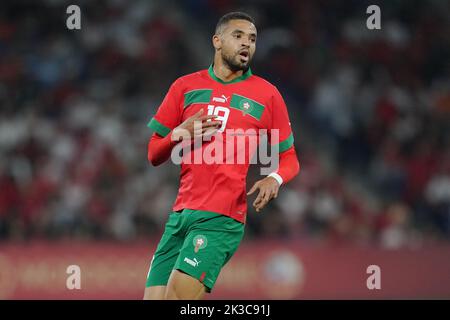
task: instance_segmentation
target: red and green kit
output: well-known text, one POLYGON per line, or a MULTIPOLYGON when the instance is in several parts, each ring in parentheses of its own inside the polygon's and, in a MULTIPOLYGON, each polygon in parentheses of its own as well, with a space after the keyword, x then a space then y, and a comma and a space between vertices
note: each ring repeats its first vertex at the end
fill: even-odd
POLYGON ((222 123, 220 128, 210 141, 202 141, 197 147, 190 139, 182 142, 192 143, 193 148, 183 154, 183 159, 194 158, 194 161, 181 161, 180 185, 178 195, 166 223, 164 232, 153 257, 145 286, 167 285, 172 270, 176 269, 188 274, 202 282, 209 293, 212 289, 221 269, 233 255, 237 249, 243 237, 247 211, 246 194, 246 179, 251 157, 260 141, 259 132, 266 130, 267 140, 278 145, 279 161, 274 177, 281 185, 294 177, 299 167, 293 144, 294 140, 285 103, 277 88, 260 77, 252 75, 250 68, 241 76, 229 82, 225 82, 216 77, 211 66, 208 70, 204 70, 178 78, 171 86, 166 96, 148 125, 154 132, 150 141, 148 155, 149 161, 156 165, 166 161, 177 144, 171 137, 172 130, 203 108, 203 115, 213 115, 222 123), (225 152, 219 156, 219 162, 195 161, 195 153, 199 151, 201 155, 207 154, 208 148, 218 141, 226 145, 224 149, 232 152, 225 152), (239 138, 240 134, 244 135, 244 142, 240 147, 234 144, 239 138), (256 135, 256 144, 251 143, 251 134, 256 135), (244 158, 239 157, 243 150, 244 158))
MULTIPOLYGON (((261 129, 267 129, 268 137, 270 142, 271 129, 278 129, 278 152, 283 153, 293 148, 294 141, 286 105, 280 93, 275 86, 262 78, 252 74, 250 68, 240 77, 229 82, 225 82, 215 76, 211 65, 208 70, 204 70, 178 78, 171 86, 156 114, 147 125, 158 135, 164 137, 185 120, 203 108, 205 114, 217 115, 217 119, 223 121, 220 131, 226 144, 230 137, 226 132, 241 129, 248 132, 250 128, 257 132, 261 129)), ((248 156, 244 164, 237 161, 207 164, 181 163, 180 185, 178 195, 173 207, 173 212, 186 208, 216 212, 233 218, 245 224, 247 207, 246 200, 246 177, 249 166, 248 156)), ((247 144, 246 154, 251 154, 254 150, 247 144)), ((204 142, 202 148, 206 148, 209 142, 204 142)))

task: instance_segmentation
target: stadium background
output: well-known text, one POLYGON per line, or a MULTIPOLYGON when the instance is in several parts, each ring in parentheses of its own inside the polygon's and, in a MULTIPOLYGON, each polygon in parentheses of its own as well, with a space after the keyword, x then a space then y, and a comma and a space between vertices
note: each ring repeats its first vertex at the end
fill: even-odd
MULTIPOLYGON (((0 12, 0 299, 36 298, 141 299, 148 265, 177 191, 178 168, 169 163, 155 169, 147 161, 147 145, 150 133, 146 126, 173 80, 184 74, 209 67, 213 53, 210 41, 217 19, 226 12, 240 10, 255 16, 258 30, 257 50, 251 70, 278 86, 288 105, 301 167, 300 176, 282 188, 279 198, 259 215, 250 207, 244 242, 222 274, 210 299, 392 298, 450 298, 450 155, 449 140, 450 84, 450 1, 234 1, 230 0, 146 1, 49 1, 3 1, 0 12), (366 8, 373 3, 381 6, 382 30, 366 29, 366 8), (73 264, 81 266, 82 290, 66 289, 66 267, 73 264), (66 29, 67 5, 78 4, 81 9, 81 30, 66 29), (381 290, 367 290, 367 266, 378 265, 381 269, 381 290)), ((259 178, 255 169, 250 170, 248 186, 259 178)))

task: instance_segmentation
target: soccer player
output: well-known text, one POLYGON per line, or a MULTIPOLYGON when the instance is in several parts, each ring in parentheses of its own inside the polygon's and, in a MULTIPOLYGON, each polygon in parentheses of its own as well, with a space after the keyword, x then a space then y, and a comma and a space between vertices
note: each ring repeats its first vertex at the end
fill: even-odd
MULTIPOLYGON (((204 148, 218 138, 226 143, 230 138, 226 132, 230 129, 267 129, 269 137, 273 129, 278 130, 279 161, 277 170, 255 183, 247 194, 245 182, 249 163, 181 163, 179 192, 167 221, 164 232, 151 261, 143 299, 202 299, 206 293, 211 291, 222 268, 234 254, 243 238, 247 207, 246 196, 259 191, 253 205, 257 212, 261 211, 270 200, 277 197, 281 185, 286 183, 298 174, 300 168, 293 143, 293 136, 285 102, 276 87, 260 77, 253 75, 249 67, 255 52, 257 33, 254 21, 249 15, 239 12, 225 14, 218 22, 212 40, 215 51, 213 64, 209 68, 178 78, 172 85, 148 126, 154 131, 148 145, 148 159, 155 166, 164 162, 171 156, 172 150, 178 143, 192 143, 196 139, 202 139, 200 148, 204 148), (210 137, 210 141, 203 141, 203 136, 210 137)), ((236 155, 232 155, 232 160, 236 160, 236 155)))

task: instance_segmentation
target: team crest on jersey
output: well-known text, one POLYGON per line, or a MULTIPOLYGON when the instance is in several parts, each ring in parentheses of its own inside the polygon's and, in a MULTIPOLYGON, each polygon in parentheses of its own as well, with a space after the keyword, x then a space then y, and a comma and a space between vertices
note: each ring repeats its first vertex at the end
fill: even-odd
POLYGON ((243 113, 244 116, 249 113, 251 112, 252 108, 252 107, 251 103, 247 100, 242 100, 241 103, 241 109, 243 113))
POLYGON ((193 242, 194 248, 194 252, 196 253, 201 249, 205 248, 207 245, 207 238, 203 235, 198 235, 194 237, 193 242))

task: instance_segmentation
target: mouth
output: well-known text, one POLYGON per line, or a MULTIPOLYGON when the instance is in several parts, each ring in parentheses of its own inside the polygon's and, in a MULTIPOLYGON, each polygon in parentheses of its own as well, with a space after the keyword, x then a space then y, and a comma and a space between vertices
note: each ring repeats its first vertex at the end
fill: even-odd
POLYGON ((242 50, 239 54, 239 55, 241 62, 248 62, 249 58, 249 52, 245 50, 243 52, 242 50))

